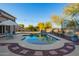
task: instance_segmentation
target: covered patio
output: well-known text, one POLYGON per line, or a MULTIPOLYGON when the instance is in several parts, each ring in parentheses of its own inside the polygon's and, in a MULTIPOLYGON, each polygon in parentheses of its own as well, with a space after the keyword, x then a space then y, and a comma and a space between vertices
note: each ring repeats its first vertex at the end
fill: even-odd
POLYGON ((12 31, 16 29, 11 29, 15 26, 8 26, 0 25, 0 34, 4 34, 7 30, 10 34, 10 32, 14 32, 15 31, 12 31))
POLYGON ((15 33, 15 25, 12 23, 15 23, 15 20, 16 18, 8 13, 0 9, 0 34, 2 35, 6 33, 6 31, 9 33, 15 33))
POLYGON ((4 34, 7 32, 9 33, 13 33, 14 35, 15 31, 15 26, 18 26, 18 24, 10 20, 6 20, 8 21, 2 21, 4 22, 0 23, 1 29, 1 33, 4 34), (1 27, 1 25, 2 25, 2 26, 1 27))

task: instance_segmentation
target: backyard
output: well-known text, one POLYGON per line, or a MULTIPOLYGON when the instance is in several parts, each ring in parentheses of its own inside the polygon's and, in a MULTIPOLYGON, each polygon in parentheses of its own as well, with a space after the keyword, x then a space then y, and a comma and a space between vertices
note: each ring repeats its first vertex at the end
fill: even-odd
POLYGON ((27 4, 25 3, 23 4, 19 3, 21 4, 16 3, 18 4, 3 4, 3 8, 2 6, 1 8, 2 4, 0 4, 0 9, 3 9, 1 10, 0 11, 0 56, 79 56, 79 51, 78 53, 79 47, 79 15, 78 17, 79 13, 79 4, 77 3, 69 4, 65 3, 59 4, 59 3, 57 4, 53 3, 47 4, 48 3, 39 4, 41 3, 35 4, 36 3, 32 4, 31 3, 27 4), (10 8, 14 8, 14 9, 14 12, 13 10, 9 10, 8 7, 10 8), (59 8, 59 10, 56 9, 59 8), (14 14, 16 16, 13 16, 14 14), (15 9, 16 8, 17 6, 17 9, 15 9), (8 13, 6 12, 9 11, 8 13), (22 9, 22 13, 21 11, 22 9), (13 15, 11 15, 12 13, 13 15), (56 8, 55 6, 56 5, 56 8), (26 8, 23 8, 24 7, 26 8))

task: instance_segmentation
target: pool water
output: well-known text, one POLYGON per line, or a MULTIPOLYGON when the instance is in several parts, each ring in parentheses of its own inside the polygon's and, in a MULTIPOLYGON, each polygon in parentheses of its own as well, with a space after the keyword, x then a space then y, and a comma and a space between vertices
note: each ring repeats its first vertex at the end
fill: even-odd
POLYGON ((48 44, 52 44, 56 42, 57 41, 59 40, 57 39, 47 35, 35 34, 31 34, 29 35, 24 35, 24 39, 21 39, 25 42, 27 42, 33 44, 41 44, 39 45, 48 44))

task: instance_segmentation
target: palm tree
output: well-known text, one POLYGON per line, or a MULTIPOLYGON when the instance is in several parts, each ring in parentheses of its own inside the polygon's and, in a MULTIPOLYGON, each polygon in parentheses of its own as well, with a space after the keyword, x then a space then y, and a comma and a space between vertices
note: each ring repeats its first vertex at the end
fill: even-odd
POLYGON ((44 30, 45 30, 45 26, 44 23, 40 22, 38 24, 39 31, 44 30))

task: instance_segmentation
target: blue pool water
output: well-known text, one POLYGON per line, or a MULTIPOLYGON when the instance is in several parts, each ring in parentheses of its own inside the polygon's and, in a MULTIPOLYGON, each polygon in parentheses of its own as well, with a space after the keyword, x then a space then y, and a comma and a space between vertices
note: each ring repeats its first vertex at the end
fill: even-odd
POLYGON ((39 45, 48 44, 52 44, 56 42, 57 41, 59 40, 57 39, 46 35, 36 34, 32 34, 30 35, 24 35, 24 39, 21 39, 25 42, 27 42, 33 44, 41 44, 39 45))

